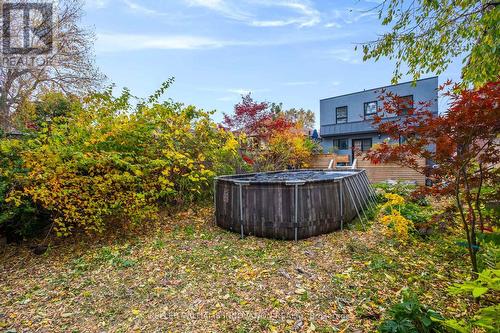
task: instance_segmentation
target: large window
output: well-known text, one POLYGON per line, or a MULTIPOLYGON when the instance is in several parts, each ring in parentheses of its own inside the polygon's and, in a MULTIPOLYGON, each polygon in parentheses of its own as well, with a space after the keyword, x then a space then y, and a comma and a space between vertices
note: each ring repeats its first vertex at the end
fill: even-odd
POLYGON ((341 107, 337 107, 336 110, 336 123, 338 124, 343 123, 347 123, 348 119, 348 110, 347 106, 343 106, 341 107))
POLYGON ((401 99, 400 107, 400 111, 402 115, 407 115, 409 110, 413 109, 414 105, 413 95, 408 95, 406 96, 402 96, 401 99))
POLYGON ((333 142, 333 146, 339 150, 345 150, 349 149, 348 143, 348 139, 334 139, 333 142))
POLYGON ((366 138, 368 139, 354 139, 352 140, 353 144, 353 148, 357 150, 364 151, 368 151, 372 146, 372 139, 370 138, 366 138))
POLYGON ((349 149, 349 141, 346 139, 338 139, 337 142, 339 150, 344 150, 349 149))
POLYGON ((370 101, 372 102, 368 102, 364 103, 364 115, 365 119, 376 114, 378 105, 377 101, 370 101))

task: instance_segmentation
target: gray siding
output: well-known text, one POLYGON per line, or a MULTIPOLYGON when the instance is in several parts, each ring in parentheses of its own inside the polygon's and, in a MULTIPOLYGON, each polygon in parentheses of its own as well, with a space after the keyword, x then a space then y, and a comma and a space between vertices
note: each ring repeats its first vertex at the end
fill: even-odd
POLYGON ((321 130, 322 136, 333 135, 342 135, 362 133, 369 133, 374 131, 374 129, 369 121, 358 121, 354 122, 351 122, 339 124, 329 124, 321 126, 321 130))
MULTIPOLYGON (((361 133, 377 132, 371 125, 371 120, 364 120, 364 102, 377 101, 382 89, 389 91, 401 96, 413 95, 414 103, 431 101, 432 105, 429 109, 434 113, 438 114, 438 90, 438 76, 426 79, 418 80, 415 87, 411 82, 385 87, 372 89, 360 92, 320 100, 320 134, 324 140, 328 137, 346 135, 353 135, 361 133), (348 106, 348 123, 336 124, 336 107, 348 106)), ((382 104, 379 102, 379 108, 382 104)))
MULTIPOLYGON (((365 139, 372 138, 372 145, 379 144, 388 139, 392 143, 396 143, 387 136, 385 135, 380 135, 380 136, 376 133, 367 133, 365 134, 360 134, 345 136, 328 137, 322 138, 321 144, 325 153, 332 153, 333 145, 333 140, 338 139, 348 139, 348 146, 352 148, 352 140, 359 139, 365 139)), ((341 155, 347 155, 351 156, 352 152, 351 148, 346 150, 339 150, 335 152, 341 155)))
MULTIPOLYGON (((390 91, 400 96, 413 95, 414 106, 418 106, 418 102, 432 102, 429 110, 436 114, 438 113, 438 77, 432 77, 427 79, 418 80, 415 87, 410 82, 379 88, 372 89, 359 92, 320 100, 320 134, 322 138, 322 145, 325 152, 329 152, 333 145, 332 141, 335 139, 349 139, 349 150, 340 150, 339 154, 351 155, 352 139, 371 138, 373 144, 379 143, 387 138, 378 135, 376 129, 372 127, 371 120, 364 120, 364 105, 366 102, 377 101, 383 90, 390 91), (347 106, 347 123, 336 124, 336 107, 347 106)), ((381 107, 380 101, 377 107, 381 107)))

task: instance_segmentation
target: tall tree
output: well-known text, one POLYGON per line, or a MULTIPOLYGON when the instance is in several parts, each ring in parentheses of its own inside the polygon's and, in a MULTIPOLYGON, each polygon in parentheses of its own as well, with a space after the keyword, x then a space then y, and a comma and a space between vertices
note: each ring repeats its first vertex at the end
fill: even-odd
POLYGON ((318 145, 312 140, 304 135, 302 130, 304 126, 300 121, 299 117, 289 117, 282 109, 281 104, 272 104, 254 101, 250 94, 243 96, 241 102, 235 105, 233 115, 224 114, 224 120, 223 125, 238 134, 241 148, 240 153, 243 159, 256 171, 278 170, 288 167, 301 167, 306 165, 312 153, 318 149, 318 145))
POLYGON ((462 78, 465 83, 471 83, 476 86, 480 86, 485 83, 497 80, 500 72, 500 31, 499 27, 500 17, 499 2, 494 0, 385 0, 373 9, 377 10, 384 26, 389 26, 389 30, 377 39, 363 44, 364 60, 372 59, 378 60, 382 55, 396 60, 396 66, 393 77, 393 82, 397 82, 402 76, 402 65, 407 65, 407 73, 418 79, 422 74, 431 73, 441 74, 457 57, 464 57, 464 64, 462 68, 462 78))
POLYGON ((282 115, 291 122, 292 122, 301 126, 308 129, 314 128, 315 124, 315 115, 313 111, 302 108, 296 109, 298 108, 293 108, 286 110, 283 107, 282 103, 271 103, 270 107, 273 113, 277 115, 282 115))
POLYGON ((276 131, 285 130, 294 126, 294 123, 290 121, 281 114, 273 112, 273 108, 266 102, 257 102, 253 100, 250 93, 242 97, 242 101, 234 106, 234 115, 230 115, 224 114, 224 118, 223 125, 234 131, 243 133, 248 136, 256 139, 259 141, 266 140, 276 131))
MULTIPOLYGON (((83 14, 83 0, 61 0, 53 9, 53 17, 36 17, 37 20, 45 20, 38 23, 38 27, 43 27, 43 37, 50 34, 53 36, 53 48, 43 65, 29 66, 5 66, 4 62, 0 68, 0 115, 1 127, 10 129, 10 122, 19 105, 24 101, 32 98, 46 90, 53 90, 80 95, 98 87, 105 77, 99 72, 95 65, 92 49, 94 37, 93 33, 79 25, 83 14)), ((36 50, 24 54, 24 56, 34 56, 38 55, 36 50)), ((33 1, 22 0, 15 3, 24 4, 33 3, 33 1)), ((16 33, 21 33, 22 29, 12 29, 16 33)), ((10 22, 19 26, 20 22, 10 22)))
POLYGON ((374 118, 374 125, 378 126, 378 131, 388 135, 395 140, 401 137, 407 138, 404 143, 393 145, 385 141, 368 152, 367 156, 373 163, 382 163, 391 162, 415 169, 432 180, 433 186, 422 189, 436 195, 453 196, 467 241, 474 277, 478 270, 476 256, 479 246, 477 234, 484 231, 487 222, 482 214, 484 195, 484 187, 489 186, 493 196, 498 200, 500 176, 500 143, 497 136, 500 131, 500 82, 494 82, 477 89, 458 91, 459 86, 446 94, 450 99, 450 109, 437 117, 427 109, 430 103, 420 103, 414 108, 408 110, 404 99, 391 93, 382 96, 383 107, 374 118), (399 117, 405 115, 404 120, 382 121, 383 114, 399 117), (434 165, 421 165, 417 161, 422 158, 432 161, 434 165))

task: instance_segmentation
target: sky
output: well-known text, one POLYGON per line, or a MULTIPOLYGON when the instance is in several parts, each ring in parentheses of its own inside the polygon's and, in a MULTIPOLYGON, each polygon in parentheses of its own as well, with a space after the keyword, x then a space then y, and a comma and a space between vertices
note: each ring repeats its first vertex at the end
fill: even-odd
MULTIPOLYGON (((250 92, 256 101, 282 102, 285 108, 304 108, 314 111, 319 125, 319 99, 384 86, 390 84, 394 68, 394 62, 387 59, 363 62, 361 51, 354 51, 355 45, 376 39, 384 30, 374 9, 380 0, 165 0, 161 1, 139 0, 86 0, 83 24, 96 34, 95 50, 96 62, 101 71, 119 88, 129 87, 134 95, 144 97, 151 95, 168 78, 175 77, 175 82, 164 97, 209 110, 217 110, 213 117, 219 123, 222 119, 222 112, 230 113, 243 94, 250 92)), ((449 78, 457 80, 460 76, 460 64, 457 60, 439 79, 440 83, 449 78)), ((400 82, 412 80, 407 75, 400 82)))

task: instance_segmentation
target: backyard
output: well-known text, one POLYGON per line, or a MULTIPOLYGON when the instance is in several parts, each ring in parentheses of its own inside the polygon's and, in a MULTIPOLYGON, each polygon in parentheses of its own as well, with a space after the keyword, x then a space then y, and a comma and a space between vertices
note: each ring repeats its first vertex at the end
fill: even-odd
MULTIPOLYGON (((174 82, 171 78, 147 102, 137 101, 126 88, 116 97, 111 90, 82 99, 53 92, 42 95, 37 102, 26 103, 19 112, 33 121, 22 136, 3 135, 0 140, 0 254, 0 327, 6 332, 32 331, 71 332, 129 331, 216 332, 367 332, 378 331, 382 333, 498 332, 499 293, 498 248, 498 132, 500 85, 491 82, 483 87, 450 94, 452 111, 437 117, 418 107, 402 122, 384 122, 378 130, 410 138, 403 144, 380 143, 365 154, 375 164, 398 163, 430 177, 431 184, 423 186, 394 182, 370 184, 363 170, 284 171, 268 174, 259 172, 308 167, 308 161, 317 153, 318 141, 303 135, 300 129, 307 112, 278 109, 245 95, 225 123, 248 131, 249 135, 218 125, 210 117, 213 113, 172 101, 158 102, 159 96, 174 82), (253 237, 265 225, 289 235, 316 236, 295 242, 253 237), (240 234, 222 230, 244 225, 252 235, 240 239, 240 234), (417 157, 436 162, 430 171, 417 157), (223 177, 219 175, 253 172, 258 174, 223 177), (216 191, 217 220, 214 211, 214 187, 216 191), (255 204, 243 210, 239 202, 255 204), (258 186, 275 190, 256 192, 258 186), (295 184, 292 202, 290 181, 295 184), (431 144, 438 146, 434 151, 425 148, 431 144), (253 184, 243 191, 241 183, 253 184), (340 230, 344 216, 347 229, 340 230)), ((384 112, 400 112, 401 107, 388 105, 384 112)))
POLYGON ((0 332, 179 332, 500 333, 500 62, 500 3, 491 1, 317 0, 165 0, 11 0, 1 2, 0 67, 0 332))
POLYGON ((375 331, 380 319, 391 305, 398 301, 407 287, 416 293, 422 302, 449 318, 466 316, 471 300, 466 297, 450 296, 446 288, 465 279, 469 272, 464 248, 456 245, 456 237, 452 234, 434 234, 424 241, 416 239, 404 245, 385 238, 375 223, 364 232, 358 222, 346 230, 297 242, 280 241, 251 237, 241 240, 237 234, 224 231, 215 226, 212 206, 196 206, 191 209, 160 217, 146 232, 123 235, 115 234, 98 240, 84 237, 72 244, 62 241, 56 243, 42 256, 35 256, 29 249, 12 246, 3 251, 0 263, 0 328, 23 331, 79 332, 102 331, 124 332, 131 331, 205 332, 210 331, 261 332, 311 331, 324 332, 364 332, 375 331))
MULTIPOLYGON (((145 102, 134 98, 126 88, 116 97, 111 90, 81 98, 50 91, 35 102, 26 102, 18 115, 31 121, 22 136, 0 135, 0 327, 6 332, 40 331, 61 332, 197 331, 230 332, 374 332, 388 333, 477 332, 498 332, 500 304, 498 226, 499 217, 498 192, 500 86, 497 82, 447 95, 452 99, 449 112, 437 117, 419 105, 403 121, 383 122, 377 129, 394 137, 402 135, 408 138, 403 144, 380 143, 366 153, 366 158, 379 165, 390 162, 410 168, 432 180, 427 186, 390 181, 370 185, 364 170, 264 171, 305 168, 318 149, 318 142, 301 131, 307 111, 283 110, 245 95, 222 125, 214 123, 209 112, 169 100, 160 103, 159 98, 173 82, 171 78, 145 102), (269 237, 293 239, 316 236, 295 242, 253 237, 265 226, 282 232, 269 237), (423 158, 436 164, 431 168, 417 161, 423 158), (224 230, 236 230, 251 235, 240 239, 239 234, 224 230), (346 230, 339 230, 345 219, 346 230), (217 212, 215 220, 214 189, 217 212)), ((397 114, 401 109, 395 96, 383 111, 397 114)))

